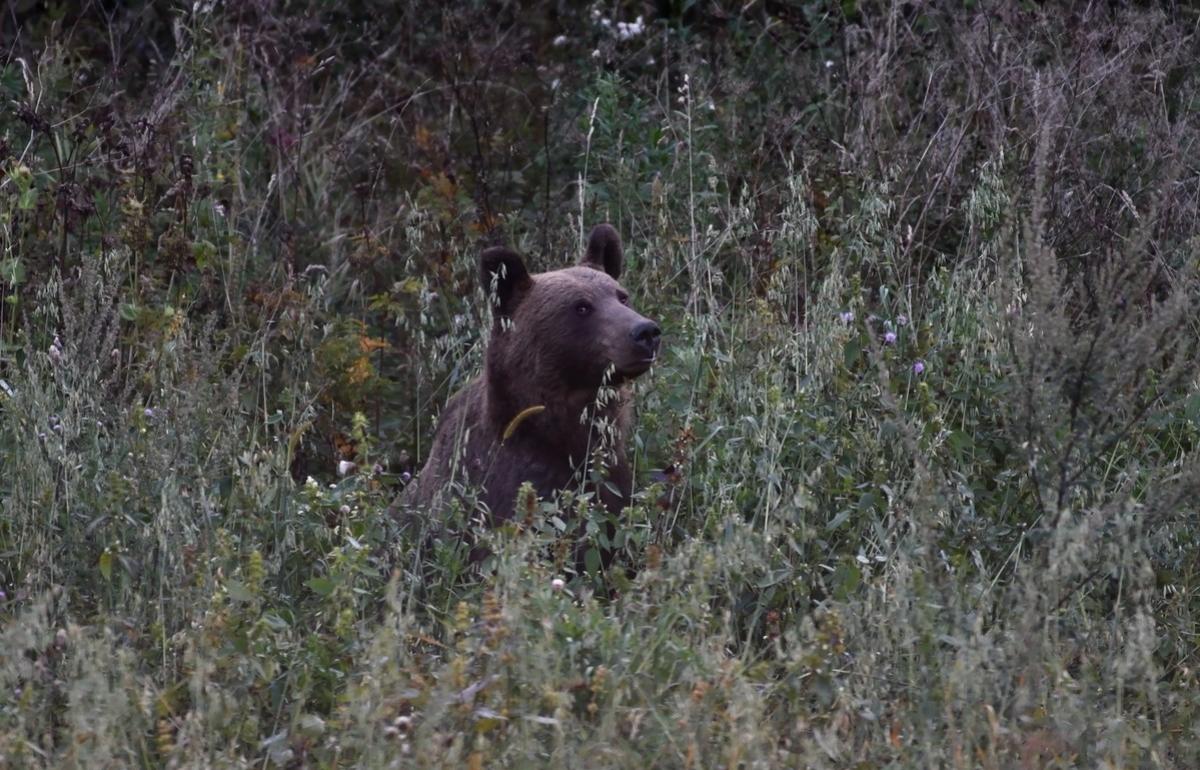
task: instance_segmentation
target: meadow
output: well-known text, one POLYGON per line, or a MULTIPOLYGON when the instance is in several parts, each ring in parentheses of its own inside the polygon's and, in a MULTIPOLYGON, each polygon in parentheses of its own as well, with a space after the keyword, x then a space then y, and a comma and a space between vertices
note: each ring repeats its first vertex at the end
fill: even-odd
POLYGON ((1199 768, 1200 300, 1200 13, 1184 4, 1068 4, 799 0, 611 2, 227 0, 180 3, 16 0, 0 25, 0 766, 18 768, 1199 768), (625 287, 665 334, 659 365, 636 382, 635 503, 614 520, 586 495, 523 502, 517 524, 481 530, 468 496, 425 528, 400 526, 385 511, 426 457, 440 409, 479 369, 491 312, 477 276, 481 248, 505 242, 539 271, 574 262, 589 227, 611 221, 626 241, 625 287), (473 565, 474 537, 492 554, 473 565))

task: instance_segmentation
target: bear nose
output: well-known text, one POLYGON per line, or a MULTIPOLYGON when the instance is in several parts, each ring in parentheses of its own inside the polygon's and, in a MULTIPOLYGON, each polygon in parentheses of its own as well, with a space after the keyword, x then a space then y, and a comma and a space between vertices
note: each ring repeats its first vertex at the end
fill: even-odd
POLYGON ((638 324, 632 329, 631 334, 632 339, 642 347, 652 356, 656 353, 659 345, 661 334, 661 329, 655 322, 646 320, 638 324))

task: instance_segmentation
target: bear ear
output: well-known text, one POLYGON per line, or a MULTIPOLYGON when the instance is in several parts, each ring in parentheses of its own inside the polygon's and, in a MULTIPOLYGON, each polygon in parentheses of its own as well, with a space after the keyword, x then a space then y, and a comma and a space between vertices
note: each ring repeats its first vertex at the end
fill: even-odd
POLYGON ((484 250, 480 258, 481 278, 484 290, 494 301, 500 315, 508 316, 512 313, 525 291, 532 286, 532 280, 520 256, 510 249, 503 247, 494 247, 484 250))
POLYGON ((614 279, 619 279, 623 264, 623 250, 620 236, 616 229, 609 224, 600 224, 593 228, 590 234, 586 252, 581 260, 581 265, 604 271, 614 279))

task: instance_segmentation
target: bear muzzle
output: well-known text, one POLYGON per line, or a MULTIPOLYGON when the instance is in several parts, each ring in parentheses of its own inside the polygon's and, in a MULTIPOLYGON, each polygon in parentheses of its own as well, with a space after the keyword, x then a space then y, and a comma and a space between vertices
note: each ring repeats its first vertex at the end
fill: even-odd
POLYGON ((630 332, 632 360, 620 368, 625 374, 635 376, 645 372, 655 361, 660 347, 661 337, 661 329, 654 321, 644 320, 633 326, 630 332))

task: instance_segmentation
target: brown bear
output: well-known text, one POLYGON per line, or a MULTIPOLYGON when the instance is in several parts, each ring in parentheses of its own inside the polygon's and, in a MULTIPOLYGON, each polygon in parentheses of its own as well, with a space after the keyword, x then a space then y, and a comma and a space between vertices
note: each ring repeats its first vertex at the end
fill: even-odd
POLYGON ((630 308, 628 294, 618 282, 624 261, 621 239, 614 227, 603 223, 592 229, 586 251, 577 266, 531 275, 518 254, 504 247, 489 248, 480 255, 481 279, 493 302, 494 320, 482 374, 449 400, 442 413, 427 463, 399 500, 405 508, 438 508, 451 480, 477 487, 494 523, 511 518, 520 484, 530 481, 540 498, 552 498, 559 490, 593 489, 613 516, 627 504, 633 485, 626 445, 632 415, 631 380, 648 371, 658 355, 660 327, 630 308), (590 483, 597 458, 607 467, 607 479, 597 487, 590 483))

